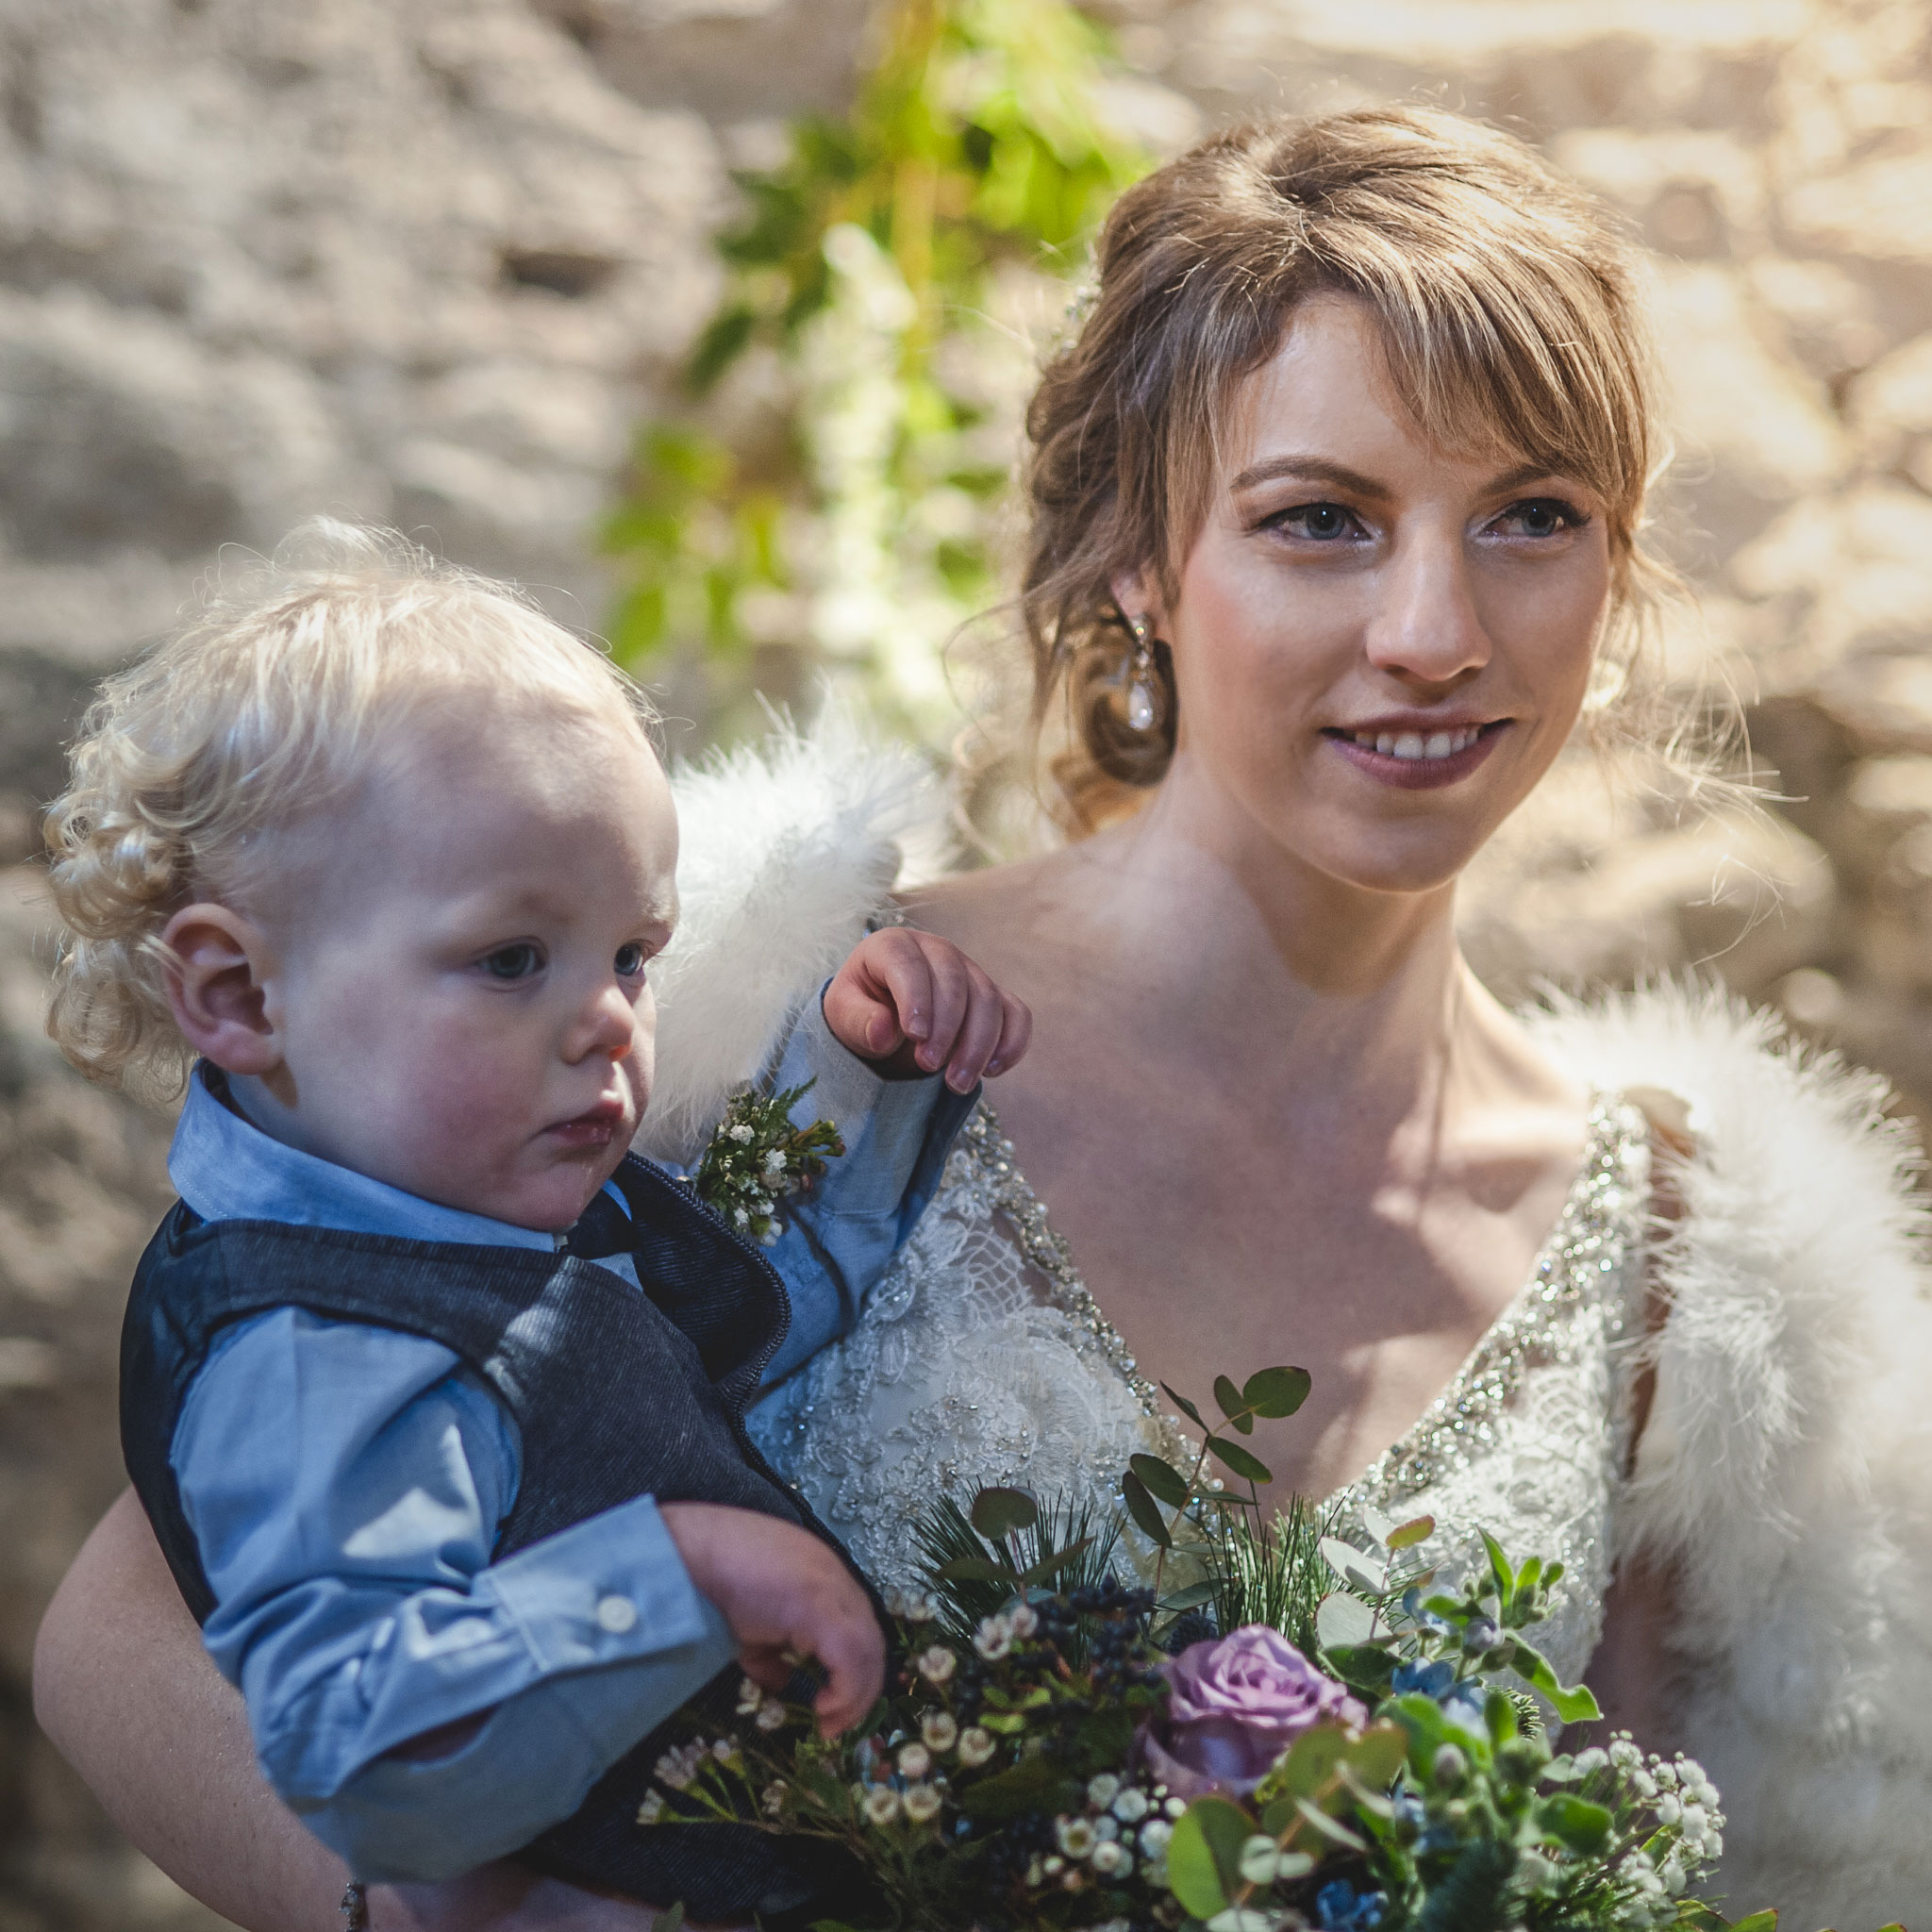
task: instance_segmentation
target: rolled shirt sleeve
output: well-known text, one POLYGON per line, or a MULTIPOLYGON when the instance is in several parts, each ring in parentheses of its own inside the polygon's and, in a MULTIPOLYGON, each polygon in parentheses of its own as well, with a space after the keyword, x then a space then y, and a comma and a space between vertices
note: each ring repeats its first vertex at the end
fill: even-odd
POLYGON ((795 1124, 805 1126, 823 1117, 835 1123, 847 1148, 808 1192, 784 1204, 784 1229, 769 1256, 791 1293, 791 1322, 784 1341, 764 1373, 764 1385, 772 1387, 853 1326, 865 1301, 935 1194, 952 1141, 978 1102, 980 1089, 958 1095, 938 1074, 920 1079, 885 1080, 838 1041, 824 1020, 820 1000, 812 1000, 787 1041, 774 1080, 778 1090, 814 1083, 791 1112, 795 1124))
POLYGON ((490 1556, 517 1492, 520 1447, 513 1421, 451 1351, 424 1338, 280 1309, 236 1325, 222 1337, 187 1394, 170 1457, 218 1606, 203 1632, 210 1657, 245 1695, 258 1755, 273 1786, 363 1877, 441 1877, 513 1849, 575 1809, 601 1772, 729 1662, 735 1648, 720 1614, 698 1595, 652 1500, 641 1496, 492 1563, 490 1556), (428 1762, 383 1761, 383 1754, 428 1730, 495 1708, 480 1735, 462 1750, 428 1762))

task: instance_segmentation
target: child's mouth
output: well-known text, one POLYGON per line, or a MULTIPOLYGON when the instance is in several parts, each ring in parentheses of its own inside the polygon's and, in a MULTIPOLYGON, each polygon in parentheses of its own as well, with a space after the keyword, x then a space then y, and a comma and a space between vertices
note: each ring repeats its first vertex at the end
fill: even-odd
POLYGON ((622 1099, 612 1097, 602 1101, 582 1114, 554 1124, 545 1130, 546 1135, 567 1147, 577 1148, 606 1147, 623 1131, 625 1122, 625 1109, 622 1099))

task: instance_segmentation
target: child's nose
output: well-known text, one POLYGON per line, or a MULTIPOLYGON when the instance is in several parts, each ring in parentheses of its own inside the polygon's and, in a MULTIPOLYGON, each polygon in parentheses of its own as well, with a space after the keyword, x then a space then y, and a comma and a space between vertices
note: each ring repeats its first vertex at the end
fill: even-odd
POLYGON ((636 1017, 630 1003, 621 989, 610 987, 603 990, 592 1004, 589 1013, 587 1054, 605 1054, 613 1061, 623 1060, 630 1054, 635 1043, 637 1027, 636 1017))

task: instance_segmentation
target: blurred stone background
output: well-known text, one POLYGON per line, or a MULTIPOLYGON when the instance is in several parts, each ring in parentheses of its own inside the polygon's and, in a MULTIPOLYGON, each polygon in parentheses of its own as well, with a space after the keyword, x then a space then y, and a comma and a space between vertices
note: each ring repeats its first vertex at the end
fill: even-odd
MULTIPOLYGON (((165 1124, 69 1075, 40 1031, 47 927, 31 870, 34 806, 58 787, 60 745, 94 676, 160 632, 221 543, 267 545, 302 514, 334 508, 426 530, 460 560, 524 577, 567 620, 594 626, 608 593, 586 534, 716 290, 708 236, 732 206, 727 167, 768 158, 784 116, 847 98, 863 38, 861 0, 0 0, 0 1932, 205 1927, 218 1924, 122 1845, 30 1724, 27 1660, 42 1603, 121 1476, 113 1416, 114 1338, 130 1263, 165 1202, 165 1124)), ((1783 802, 1757 822, 1683 822, 1661 803, 1612 795, 1580 760, 1504 841, 1467 895, 1471 950, 1504 991, 1697 965, 1891 1075, 1915 1113, 1932 1105, 1932 9, 1914 0, 1105 0, 1158 142, 1258 108, 1421 96, 1503 120, 1628 210, 1651 246, 1681 454, 1658 529, 1702 593, 1702 620, 1673 626, 1673 662, 1731 680, 1783 802)))

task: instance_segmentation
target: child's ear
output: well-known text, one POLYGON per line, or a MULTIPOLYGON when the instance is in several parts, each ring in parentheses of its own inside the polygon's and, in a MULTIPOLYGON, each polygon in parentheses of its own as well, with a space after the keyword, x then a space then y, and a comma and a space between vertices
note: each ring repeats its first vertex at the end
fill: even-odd
POLYGON ((229 1074, 259 1076, 272 1073, 281 1062, 280 1041, 265 1003, 265 984, 271 954, 261 928, 229 908, 213 903, 195 903, 175 913, 160 937, 168 951, 167 991, 174 1019, 184 1039, 196 1052, 229 1074))

